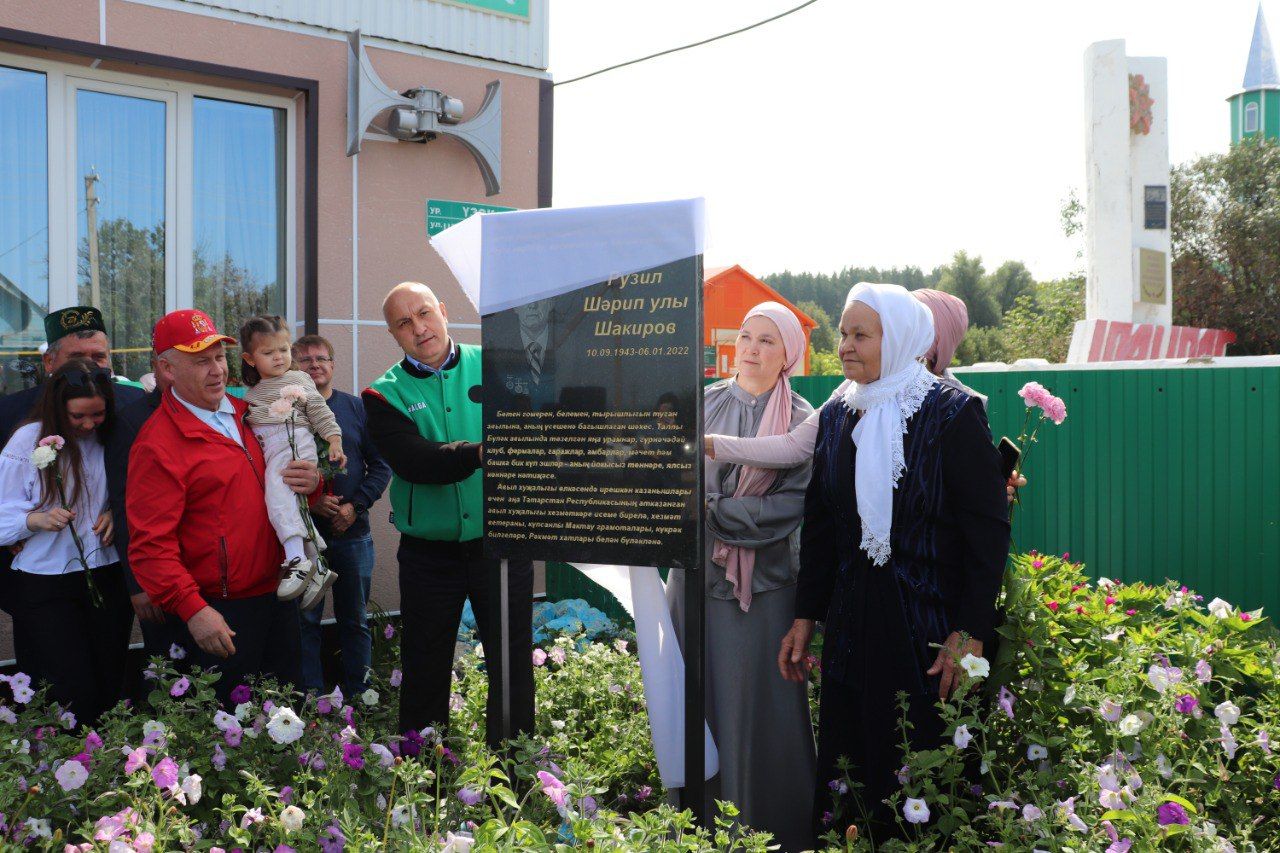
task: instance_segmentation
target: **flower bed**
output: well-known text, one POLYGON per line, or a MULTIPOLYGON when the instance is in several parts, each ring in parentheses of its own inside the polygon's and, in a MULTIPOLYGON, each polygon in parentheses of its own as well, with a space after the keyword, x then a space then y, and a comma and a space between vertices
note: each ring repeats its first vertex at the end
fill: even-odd
MULTIPOLYGON (((940 749, 915 752, 905 759, 894 803, 904 841, 890 840, 881 849, 944 850, 1006 845, 1007 849, 1122 853, 1154 849, 1238 851, 1280 849, 1280 757, 1271 741, 1280 730, 1280 661, 1275 630, 1256 612, 1243 612, 1218 598, 1205 607, 1196 593, 1172 583, 1157 587, 1088 579, 1078 563, 1033 554, 1014 558, 1001 649, 988 679, 971 681, 962 702, 944 706, 949 743, 940 749)), ((858 815, 857 792, 833 779, 834 787, 848 790, 837 807, 858 815)), ((864 832, 855 849, 872 849, 864 832)))
MULTIPOLYGON (((502 762, 483 747, 484 650, 460 657, 453 698, 454 736, 443 742, 432 733, 394 734, 398 647, 393 626, 376 625, 373 686, 365 695, 301 698, 263 682, 239 688, 233 710, 216 707, 207 673, 179 673, 173 660, 152 665, 150 709, 117 708, 88 733, 17 677, 0 690, 0 838, 35 849, 246 850, 481 849, 550 849, 560 844, 627 850, 764 850, 768 837, 727 832, 731 808, 708 830, 664 804, 651 748, 637 662, 625 637, 574 602, 543 606, 537 623, 548 638, 534 652, 539 729, 502 762), (590 624, 596 641, 553 633, 590 624)), ((948 745, 906 756, 894 804, 906 841, 887 841, 881 849, 985 849, 989 842, 1017 850, 1094 851, 1280 849, 1280 760, 1270 742, 1280 723, 1276 634, 1266 620, 1216 600, 1207 608, 1187 589, 1088 582, 1081 567, 1061 558, 1015 557, 1002 650, 984 678, 985 661, 967 661, 971 677, 960 702, 946 705, 948 745)), ((858 815, 857 787, 834 779, 838 810, 858 815)), ((862 823, 860 836, 827 839, 837 849, 871 849, 873 840, 862 823)))

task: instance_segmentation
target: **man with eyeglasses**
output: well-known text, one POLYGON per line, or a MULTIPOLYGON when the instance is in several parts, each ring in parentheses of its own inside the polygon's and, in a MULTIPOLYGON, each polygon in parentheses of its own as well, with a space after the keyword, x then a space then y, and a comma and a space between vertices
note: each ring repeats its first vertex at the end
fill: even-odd
MULTIPOLYGON (((326 481, 324 493, 311 510, 319 531, 329 545, 325 555, 338 578, 332 589, 334 613, 338 628, 343 673, 342 688, 347 697, 365 691, 371 656, 371 637, 367 622, 367 606, 375 557, 367 512, 387 488, 392 472, 379 453, 369 433, 364 405, 360 398, 333 388, 334 363, 332 343, 320 335, 305 335, 293 344, 294 360, 309 374, 335 416, 342 431, 343 450, 347 458, 345 471, 326 481)), ((319 693, 326 691, 321 656, 321 606, 302 611, 302 684, 305 689, 319 693)))
MULTIPOLYGON (((42 365, 46 376, 50 376, 70 360, 78 358, 89 359, 105 370, 111 370, 111 348, 102 314, 97 308, 90 306, 75 306, 50 312, 44 320, 47 348, 42 355, 42 365)), ((44 386, 38 385, 0 396, 0 443, 5 442, 18 426, 30 418, 44 386)), ((0 609, 12 615, 17 604, 17 573, 10 570, 14 554, 8 549, 0 549, 0 609)), ((144 396, 142 389, 131 383, 126 384, 117 380, 114 387, 114 404, 117 411, 144 396)), ((29 656, 24 653, 26 640, 15 619, 14 649, 20 670, 29 656)), ((28 675, 37 675, 27 669, 28 675)))

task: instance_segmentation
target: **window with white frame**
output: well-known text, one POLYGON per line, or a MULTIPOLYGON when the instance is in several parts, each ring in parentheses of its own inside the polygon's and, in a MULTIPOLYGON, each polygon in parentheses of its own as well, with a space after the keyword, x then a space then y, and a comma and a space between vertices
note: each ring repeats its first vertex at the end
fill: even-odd
POLYGON ((292 100, 138 76, 112 73, 0 54, 0 353, 5 391, 35 381, 34 356, 43 338, 42 319, 51 308, 93 303, 102 309, 114 350, 116 372, 134 378, 148 370, 150 330, 158 316, 176 308, 196 306, 210 313, 219 327, 233 334, 242 319, 261 312, 294 316, 294 105, 292 100))
POLYGON ((1244 109, 1244 133, 1256 133, 1259 129, 1259 107, 1257 103, 1247 103, 1244 109))

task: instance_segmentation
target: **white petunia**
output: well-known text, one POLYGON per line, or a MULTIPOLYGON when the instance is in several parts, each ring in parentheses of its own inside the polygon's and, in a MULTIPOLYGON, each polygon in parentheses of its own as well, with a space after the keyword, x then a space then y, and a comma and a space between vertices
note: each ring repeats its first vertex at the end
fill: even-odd
POLYGON ((394 756, 388 748, 380 743, 372 743, 369 748, 371 753, 377 756, 380 764, 383 768, 390 767, 394 762, 394 756))
POLYGON ((1129 714, 1120 721, 1119 728, 1120 733, 1125 736, 1133 736, 1138 734, 1144 727, 1143 721, 1135 714, 1129 714))
POLYGON ((301 738, 305 730, 305 723, 290 709, 285 707, 276 709, 272 714, 266 726, 268 733, 272 740, 279 744, 290 744, 301 738))
POLYGON ((180 787, 180 791, 184 795, 186 803, 190 805, 197 803, 200 799, 202 795, 202 777, 197 774, 192 774, 185 777, 182 781, 180 787))
POLYGON ((80 761, 68 760, 62 763, 54 773, 55 779, 63 790, 69 792, 81 788, 85 783, 88 777, 88 772, 80 761))
POLYGON ((370 688, 361 694, 361 701, 368 706, 375 706, 379 702, 380 696, 376 690, 370 688))
POLYGON ((409 823, 412 819, 413 815, 411 807, 406 805, 398 805, 391 809, 391 824, 396 827, 400 827, 409 823))
POLYGON ((305 814, 303 810, 294 805, 290 805, 281 811, 280 816, 280 821, 285 830, 290 833, 300 831, 305 820, 305 814))
POLYGON ((930 817, 930 811, 924 799, 916 798, 908 798, 905 803, 903 809, 904 816, 908 822, 915 824, 922 824, 927 822, 930 817))
POLYGON ((960 665, 970 678, 986 678, 990 673, 990 663, 983 657, 976 656, 971 653, 967 653, 960 661, 960 665))
POLYGON ((1120 810, 1127 809, 1128 805, 1119 791, 1104 789, 1099 793, 1099 802, 1102 807, 1109 810, 1120 810))
POLYGON ((1158 753, 1155 760, 1158 773, 1166 780, 1172 778, 1173 774, 1173 768, 1168 758, 1162 753, 1158 753))
POLYGON ((235 706, 234 715, 237 720, 241 722, 245 721, 252 712, 252 705, 247 702, 235 706))
POLYGON ((1045 746, 1037 744, 1030 744, 1027 750, 1027 758, 1031 761, 1039 761, 1047 758, 1049 753, 1045 746))
POLYGON ((953 735, 953 743, 959 749, 966 749, 970 743, 973 736, 966 725, 962 724, 957 727, 953 735))
POLYGON ((217 729, 224 732, 234 729, 239 729, 240 725, 236 717, 222 710, 219 710, 214 713, 213 720, 214 724, 217 729))
POLYGON ((1109 722, 1117 722, 1123 714, 1123 707, 1120 703, 1113 699, 1107 697, 1100 705, 1099 712, 1103 719, 1109 722))
POLYGON ((45 819, 29 818, 25 820, 25 825, 30 836, 41 838, 51 838, 52 834, 50 821, 45 819))
POLYGON ((12 725, 17 724, 17 717, 13 710, 8 705, 0 705, 0 721, 12 725))
POLYGON ((1167 668, 1158 664, 1152 664, 1149 668, 1147 674, 1147 679, 1154 689, 1160 694, 1164 694, 1174 682, 1175 680, 1172 676, 1172 672, 1167 668))
POLYGON ((1207 607, 1210 614, 1220 619, 1226 620, 1231 618, 1234 614, 1234 608, 1230 603, 1220 598, 1214 598, 1207 607))
POLYGON ((1022 819, 1026 822, 1030 823, 1043 817, 1043 813, 1041 809, 1032 804, 1025 804, 1022 810, 1022 819))
POLYGON ((1227 726, 1235 725, 1239 720, 1241 712, 1239 707, 1229 700, 1227 700, 1216 706, 1214 711, 1215 715, 1221 722, 1227 726))
POLYGON ((30 456, 30 461, 32 465, 38 469, 43 470, 53 463, 57 457, 57 452, 52 446, 38 446, 32 452, 30 456))

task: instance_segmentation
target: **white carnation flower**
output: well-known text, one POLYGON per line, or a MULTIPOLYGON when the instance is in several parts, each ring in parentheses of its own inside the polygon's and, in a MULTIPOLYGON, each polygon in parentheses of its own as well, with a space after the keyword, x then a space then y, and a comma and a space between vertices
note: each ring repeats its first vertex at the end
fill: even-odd
POLYGON ((43 470, 53 463, 57 457, 57 452, 52 446, 38 446, 32 452, 30 458, 31 464, 38 469, 43 470))

